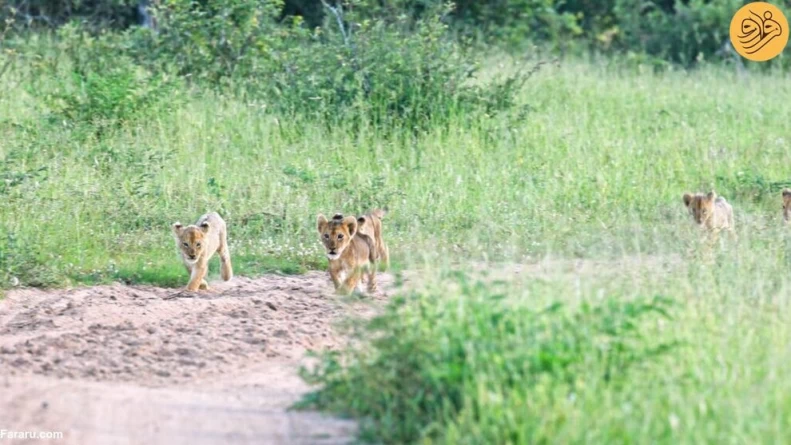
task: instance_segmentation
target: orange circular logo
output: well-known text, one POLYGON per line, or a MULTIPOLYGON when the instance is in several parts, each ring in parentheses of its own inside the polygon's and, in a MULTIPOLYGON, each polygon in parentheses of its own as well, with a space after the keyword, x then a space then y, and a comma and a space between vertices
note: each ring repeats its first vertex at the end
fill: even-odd
POLYGON ((768 61, 782 52, 788 41, 789 26, 786 17, 778 8, 771 4, 763 2, 753 2, 744 6, 737 11, 730 24, 730 37, 732 45, 741 56, 751 61, 768 61))

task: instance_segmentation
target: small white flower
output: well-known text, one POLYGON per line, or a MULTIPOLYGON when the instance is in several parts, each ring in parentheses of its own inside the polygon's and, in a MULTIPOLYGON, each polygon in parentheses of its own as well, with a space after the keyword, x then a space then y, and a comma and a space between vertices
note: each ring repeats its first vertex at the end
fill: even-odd
POLYGON ((676 430, 679 428, 680 424, 680 420, 678 416, 674 413, 671 413, 668 418, 670 426, 672 430, 676 430))

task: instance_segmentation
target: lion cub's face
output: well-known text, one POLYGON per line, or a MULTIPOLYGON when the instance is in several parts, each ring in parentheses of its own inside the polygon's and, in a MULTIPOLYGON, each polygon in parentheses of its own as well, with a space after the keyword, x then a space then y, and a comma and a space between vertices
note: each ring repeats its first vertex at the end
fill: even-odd
POLYGON ((180 249, 183 254, 185 259, 190 262, 194 262, 198 260, 204 252, 205 246, 205 239, 209 229, 209 224, 206 222, 199 227, 193 225, 185 228, 179 222, 172 225, 175 237, 180 249))
POLYGON ((685 193, 683 197, 684 202, 690 213, 697 224, 702 225, 706 224, 712 217, 714 213, 716 194, 712 191, 705 195, 701 193, 697 193, 693 195, 689 193, 685 193))
POLYGON ((350 243, 357 230, 357 221, 354 216, 349 216, 345 218, 341 214, 336 214, 329 222, 321 213, 317 218, 317 228, 325 248, 328 259, 333 260, 338 259, 350 243))
POLYGON ((787 224, 791 224, 791 189, 784 189, 782 193, 783 201, 783 212, 784 220, 787 224))

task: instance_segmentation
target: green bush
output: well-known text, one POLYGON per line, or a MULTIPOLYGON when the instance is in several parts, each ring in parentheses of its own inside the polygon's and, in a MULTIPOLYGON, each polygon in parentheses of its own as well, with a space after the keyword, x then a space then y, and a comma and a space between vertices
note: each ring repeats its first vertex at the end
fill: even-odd
POLYGON ((133 47, 139 60, 158 70, 171 65, 181 75, 197 81, 206 81, 216 84, 240 77, 248 78, 265 73, 259 69, 272 54, 273 45, 284 36, 283 31, 277 29, 275 20, 278 16, 282 7, 282 0, 208 0, 200 2, 170 0, 161 2, 153 11, 159 23, 159 32, 142 31, 137 33, 133 47))
MULTIPOLYGON (((726 49, 730 19, 738 8, 744 4, 744 0, 661 0, 650 2, 639 0, 490 0, 486 1, 458 0, 452 9, 443 11, 442 21, 456 36, 471 36, 486 43, 522 49, 527 44, 539 44, 553 49, 570 50, 589 49, 606 52, 631 52, 689 66, 704 61, 733 57, 726 49)), ((135 48, 160 61, 172 61, 183 75, 215 81, 226 80, 239 73, 268 75, 271 62, 296 63, 287 53, 294 45, 307 45, 312 29, 323 28, 322 39, 336 25, 336 17, 318 0, 210 0, 190 1, 164 0, 149 9, 157 17, 158 33, 141 33, 154 39, 136 39, 135 48)), ((83 20, 90 29, 124 29, 135 22, 135 9, 141 4, 133 0, 104 0, 57 2, 49 0, 12 1, 0 10, 0 18, 7 19, 19 30, 37 24, 59 26, 76 18, 83 20)), ((381 23, 391 32, 393 25, 435 20, 437 12, 447 7, 443 0, 332 0, 330 4, 342 7, 348 13, 343 22, 350 34, 357 33, 358 41, 367 33, 380 36, 366 24, 381 23)), ((789 7, 791 3, 786 1, 778 6, 789 7)))
POLYGON ((182 76, 213 88, 240 90, 278 115, 318 117, 334 123, 345 122, 357 126, 424 128, 429 124, 447 122, 449 116, 462 112, 492 113, 513 107, 513 98, 528 75, 522 73, 483 85, 476 85, 470 80, 477 68, 476 58, 464 46, 451 38, 443 18, 451 11, 446 8, 435 9, 416 22, 406 19, 395 21, 365 19, 339 6, 321 29, 307 30, 298 19, 289 28, 275 24, 281 6, 278 1, 266 1, 263 8, 258 0, 234 0, 233 2, 207 1, 200 5, 166 1, 158 11, 162 31, 158 33, 134 33, 137 44, 133 45, 136 60, 153 71, 173 69, 182 76))
POLYGON ((29 94, 40 99, 52 118, 59 122, 82 128, 89 128, 97 135, 122 127, 173 106, 179 98, 178 80, 164 72, 152 72, 136 64, 128 50, 128 35, 123 34, 103 33, 92 35, 79 23, 71 23, 58 29, 53 38, 55 55, 51 45, 34 43, 28 44, 23 43, 16 49, 34 62, 30 63, 34 80, 27 84, 29 94))
POLYGON ((0 289, 16 286, 36 286, 40 287, 53 285, 58 282, 57 273, 52 265, 54 258, 49 258, 42 252, 38 250, 35 243, 20 239, 12 232, 0 226, 0 289))
POLYGON ((612 11, 618 26, 615 45, 621 49, 641 52, 670 61, 688 65, 722 56, 724 46, 729 40, 729 27, 732 16, 744 3, 740 0, 724 0, 712 1, 702 0, 678 1, 668 10, 652 4, 634 0, 617 0, 612 11))
POLYGON ((384 127, 400 126, 420 129, 432 124, 445 124, 451 115, 478 111, 492 113, 513 107, 513 98, 527 76, 522 73, 483 85, 474 85, 470 80, 478 68, 476 58, 463 46, 448 37, 448 29, 441 19, 448 10, 437 10, 431 15, 414 23, 407 20, 392 23, 382 20, 348 20, 351 25, 344 29, 329 20, 325 27, 305 37, 304 43, 293 45, 278 54, 267 82, 260 86, 278 112, 306 114, 349 121, 358 120, 384 127))
MULTIPOLYGON (((560 9, 566 3, 555 0, 499 0, 493 1, 461 0, 453 2, 453 9, 448 13, 446 22, 460 34, 473 36, 488 43, 492 43, 521 46, 525 42, 544 42, 556 47, 567 47, 571 40, 582 32, 575 14, 560 9)), ((361 16, 394 21, 406 17, 416 20, 427 17, 448 3, 442 0, 403 0, 387 1, 370 0, 352 2, 361 16)))
POLYGON ((384 314, 367 324, 355 337, 357 345, 341 351, 325 353, 319 367, 301 372, 306 381, 321 388, 306 397, 301 406, 317 407, 362 418, 362 438, 389 443, 413 443, 422 438, 440 438, 449 428, 469 443, 527 443, 531 427, 541 421, 541 412, 530 412, 530 405, 520 405, 519 400, 529 400, 540 391, 538 386, 552 385, 551 393, 571 394, 580 389, 586 379, 596 379, 602 384, 615 384, 634 366, 666 351, 673 343, 660 341, 649 334, 652 319, 669 317, 670 300, 658 297, 644 301, 625 301, 609 299, 572 309, 557 303, 539 311, 532 309, 512 291, 491 283, 473 282, 461 276, 428 293, 412 294, 394 298, 384 314), (487 431, 478 428, 492 423, 479 420, 490 412, 495 418, 499 413, 512 419, 509 426, 487 431), (463 419, 473 417, 479 421, 466 424, 463 419))
POLYGON ((75 19, 82 19, 88 21, 92 26, 120 28, 126 27, 138 20, 136 8, 140 0, 7 0, 0 4, 0 20, 14 20, 16 25, 26 27, 47 28, 59 26, 75 19))
MULTIPOLYGON (((504 0, 484 1, 462 0, 454 3, 456 8, 449 16, 453 28, 462 34, 473 35, 485 42, 521 48, 528 44, 539 44, 557 49, 587 48, 607 52, 612 51, 642 53, 668 61, 691 65, 700 61, 720 58, 724 55, 723 48, 727 41, 730 21, 736 10, 745 3, 740 0, 662 0, 651 2, 640 0, 504 0)), ((363 16, 396 18, 405 15, 419 19, 430 13, 440 1, 424 0, 399 0, 392 2, 371 1, 353 2, 363 16)))

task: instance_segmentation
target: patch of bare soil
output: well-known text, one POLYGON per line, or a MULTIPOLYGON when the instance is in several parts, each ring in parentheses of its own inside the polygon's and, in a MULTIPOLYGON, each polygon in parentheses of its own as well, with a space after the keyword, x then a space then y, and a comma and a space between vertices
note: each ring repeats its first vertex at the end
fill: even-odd
MULTIPOLYGON (((327 273, 314 272, 301 276, 269 276, 253 279, 238 277, 227 283, 212 283, 213 290, 199 294, 155 287, 114 285, 68 290, 14 290, 0 304, 0 430, 63 432, 63 441, 15 440, 14 444, 37 443, 80 444, 334 444, 350 442, 355 434, 355 423, 308 412, 292 412, 287 409, 309 389, 296 374, 306 351, 338 347, 344 341, 332 326, 349 315, 369 315, 387 299, 384 292, 363 300, 335 297, 327 273)), ((677 257, 625 257, 616 261, 546 259, 530 264, 475 264, 466 266, 493 279, 575 279, 581 277, 659 273, 680 263, 677 257)), ((431 270, 406 274, 411 285, 433 278, 431 270)), ((381 274, 382 289, 392 289, 393 277, 381 274)))
MULTIPOLYGON (((335 296, 326 273, 315 272, 300 276, 269 276, 253 279, 238 277, 227 283, 212 283, 212 291, 195 293, 145 286, 102 286, 62 291, 15 290, 0 302, 0 431, 62 431, 65 438, 54 443, 77 444, 110 444, 345 443, 353 437, 355 424, 315 413, 291 412, 287 408, 308 390, 296 373, 307 349, 332 348, 340 343, 332 324, 350 314, 369 314, 374 303, 386 300, 385 293, 355 302, 335 296)), ((393 281, 387 275, 381 275, 384 289, 393 281)), ((37 443, 20 439, 13 443, 37 443)))

